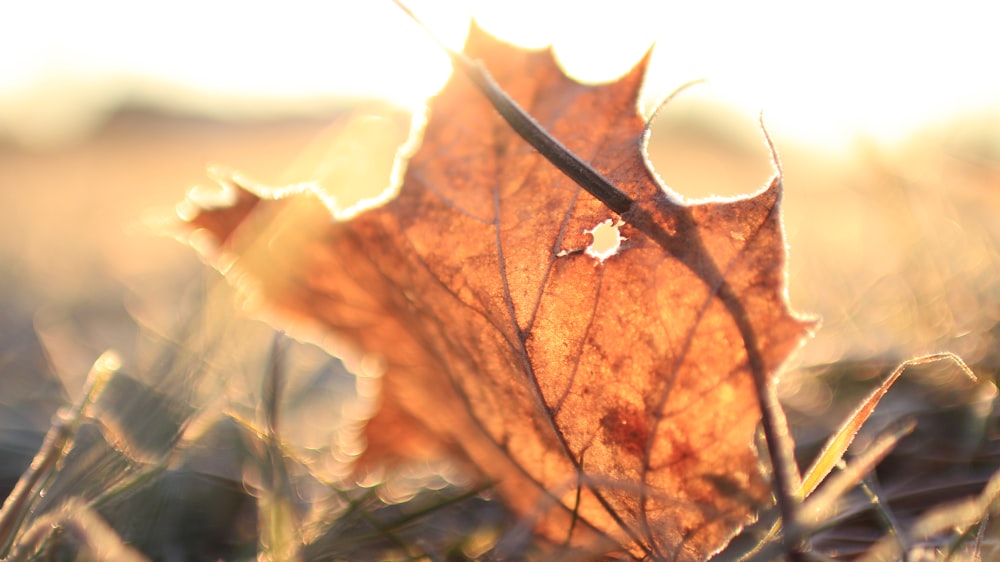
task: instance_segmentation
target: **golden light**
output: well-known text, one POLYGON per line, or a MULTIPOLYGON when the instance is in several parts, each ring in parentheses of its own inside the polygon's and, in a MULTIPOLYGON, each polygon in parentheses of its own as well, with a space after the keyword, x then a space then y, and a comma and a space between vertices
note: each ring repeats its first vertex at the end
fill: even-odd
MULTIPOLYGON (((446 44, 458 47, 471 14, 487 29, 510 41, 536 47, 551 43, 570 73, 587 81, 605 80, 622 73, 655 41, 656 49, 647 85, 646 102, 650 106, 680 84, 704 77, 708 84, 684 95, 720 102, 752 117, 762 111, 775 134, 837 146, 860 134, 888 140, 961 109, 995 105, 1000 98, 1000 76, 991 71, 995 20, 984 2, 965 1, 943 7, 896 2, 842 2, 826 9, 785 0, 752 3, 667 3, 637 0, 614 4, 555 1, 476 2, 425 0, 408 4, 446 44)), ((82 131, 121 101, 220 115, 303 114, 330 106, 334 98, 374 96, 412 107, 439 88, 449 72, 447 61, 430 40, 391 3, 298 0, 281 4, 180 1, 159 9, 116 0, 85 3, 57 2, 19 4, 7 33, 0 37, 0 133, 40 144, 82 131)))

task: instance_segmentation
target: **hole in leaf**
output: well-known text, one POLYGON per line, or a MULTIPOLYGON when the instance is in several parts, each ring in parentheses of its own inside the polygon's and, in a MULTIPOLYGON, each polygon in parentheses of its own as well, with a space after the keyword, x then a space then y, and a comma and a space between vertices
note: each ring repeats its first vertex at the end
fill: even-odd
POLYGON ((611 219, 608 219, 589 230, 585 230, 585 234, 590 234, 593 238, 592 243, 585 249, 585 253, 589 256, 596 259, 601 262, 618 253, 622 242, 627 239, 622 237, 619 231, 620 223, 616 222, 611 219))

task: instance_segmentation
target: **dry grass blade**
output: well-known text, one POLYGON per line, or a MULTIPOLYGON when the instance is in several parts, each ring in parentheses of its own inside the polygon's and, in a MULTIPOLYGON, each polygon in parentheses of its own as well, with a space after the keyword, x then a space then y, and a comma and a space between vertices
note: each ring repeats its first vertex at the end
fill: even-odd
MULTIPOLYGON (((817 528, 835 514, 835 504, 847 490, 859 484, 865 475, 869 474, 893 449, 900 440, 911 432, 915 426, 914 421, 906 421, 887 429, 860 455, 843 470, 830 479, 822 491, 803 504, 800 510, 799 530, 805 537, 809 530, 817 528)), ((781 557, 785 550, 783 543, 772 540, 781 528, 779 520, 771 529, 767 536, 746 554, 734 556, 742 562, 760 562, 773 560, 781 557)), ((718 558, 723 561, 732 558, 718 558)))
POLYGON ((945 360, 953 361, 971 380, 977 380, 974 374, 961 358, 951 352, 942 352, 909 359, 901 363, 859 406, 856 410, 827 442, 818 457, 806 472, 797 495, 799 499, 804 499, 812 493, 841 460, 863 424, 867 421, 878 404, 892 386, 909 367, 945 360))
POLYGON ((982 555, 983 541, 987 527, 988 527, 990 519, 990 512, 986 512, 980 522, 974 547, 973 562, 982 562, 982 555))
POLYGON ((120 360, 115 353, 109 351, 101 355, 93 365, 88 375, 85 394, 72 410, 59 418, 48 431, 38 453, 0 509, 0 555, 9 554, 18 529, 30 510, 30 505, 40 483, 49 477, 72 445, 73 437, 88 407, 97 399, 110 377, 120 366, 120 360))
POLYGON ((259 444, 265 449, 257 458, 257 465, 260 472, 260 488, 257 493, 260 532, 258 561, 285 561, 302 560, 301 547, 303 543, 298 532, 302 521, 292 499, 294 495, 283 453, 279 433, 279 402, 284 379, 283 363, 284 351, 280 334, 276 334, 272 347, 269 370, 263 380, 263 424, 267 432, 259 444))
MULTIPOLYGON (((976 525, 985 527, 988 521, 987 515, 996 509, 997 500, 1000 496, 1000 470, 992 476, 984 489, 978 496, 935 508, 920 518, 910 529, 910 544, 926 543, 938 536, 952 534, 956 535, 960 538, 969 529, 976 525)), ((897 559, 903 554, 897 541, 890 537, 884 537, 861 558, 861 562, 872 562, 897 559)), ((971 557, 981 556, 982 542, 977 538, 973 543, 971 557)), ((952 545, 950 558, 954 556, 957 545, 952 545)))
POLYGON ((874 471, 872 471, 864 477, 860 484, 860 488, 868 499, 882 523, 889 530, 891 535, 895 537, 900 546, 903 550, 907 550, 906 538, 901 531, 904 527, 884 497, 884 492, 879 484, 874 471))
POLYGON ((869 474, 892 450, 901 439, 913 431, 916 424, 914 420, 906 420, 886 430, 861 454, 836 475, 828 479, 822 490, 811 497, 802 507, 803 525, 816 527, 824 522, 832 513, 836 503, 846 491, 860 483, 865 475, 869 474))
MULTIPOLYGON (((881 400, 894 384, 909 367, 945 360, 953 361, 970 379, 977 380, 976 376, 960 357, 951 352, 942 352, 909 359, 901 363, 862 401, 854 412, 828 440, 814 462, 804 474, 795 498, 801 501, 810 496, 828 476, 832 470, 842 462, 845 454, 858 432, 874 411, 881 400)), ((764 552, 763 547, 769 543, 776 537, 782 526, 780 520, 775 523, 766 537, 760 544, 758 549, 749 553, 748 557, 758 555, 764 552)), ((802 513, 814 512, 822 503, 809 502, 813 506, 802 513)), ((891 445, 879 459, 891 450, 891 445)), ((874 446, 869 451, 874 452, 874 446)), ((830 498, 836 499, 839 495, 830 498)), ((854 463, 860 466, 860 462, 854 463)))
POLYGON ((39 554, 55 555, 51 552, 45 553, 48 541, 56 535, 60 535, 60 541, 69 541, 77 547, 77 560, 86 560, 96 562, 145 562, 149 560, 135 549, 127 545, 110 525, 88 505, 77 499, 70 499, 62 507, 38 519, 26 530, 23 542, 7 560, 11 562, 37 560, 39 554))

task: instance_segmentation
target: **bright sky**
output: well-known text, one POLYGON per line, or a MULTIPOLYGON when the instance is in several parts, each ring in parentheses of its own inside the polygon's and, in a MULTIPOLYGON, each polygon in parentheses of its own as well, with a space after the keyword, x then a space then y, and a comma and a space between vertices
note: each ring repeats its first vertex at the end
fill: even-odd
MULTIPOLYGON (((654 40, 657 44, 645 94, 647 107, 683 82, 705 77, 709 82, 683 95, 723 102, 753 119, 762 110, 773 135, 838 147, 860 134, 890 141, 922 125, 965 111, 1000 106, 1000 4, 984 1, 919 2, 846 0, 830 3, 772 0, 741 2, 626 0, 611 2, 413 0, 407 4, 449 43, 459 45, 471 11, 486 28, 506 39, 535 47, 552 42, 568 71, 588 80, 608 79, 625 71, 654 40)), ((0 134, 40 145, 79 135, 122 99, 129 98, 182 111, 258 114, 309 111, 340 95, 373 95, 413 106, 442 86, 450 67, 428 38, 387 0, 288 0, 276 2, 181 0, 158 4, 120 0, 38 0, 5 4, 0 11, 0 134)))

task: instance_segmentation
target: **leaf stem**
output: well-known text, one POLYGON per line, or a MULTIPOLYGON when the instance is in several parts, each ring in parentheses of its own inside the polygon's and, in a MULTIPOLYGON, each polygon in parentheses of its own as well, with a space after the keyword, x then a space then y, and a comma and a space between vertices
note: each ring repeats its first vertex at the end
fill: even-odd
POLYGON ((507 95, 478 61, 473 61, 463 55, 449 51, 449 55, 517 134, 531 145, 551 163, 577 184, 620 216, 626 214, 633 208, 634 200, 620 190, 610 181, 583 161, 547 132, 511 98, 507 95))
POLYGON ((519 136, 530 144, 551 163, 581 187, 600 201, 619 216, 627 214, 634 206, 634 200, 620 190, 610 181, 583 161, 547 132, 497 84, 487 70, 478 62, 450 48, 438 39, 416 15, 399 0, 392 1, 427 32, 449 56, 453 62, 489 101, 494 108, 519 136))

